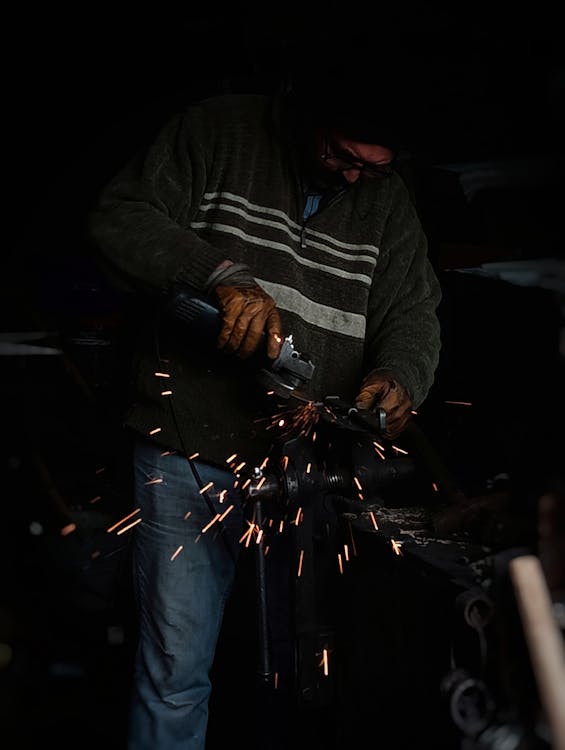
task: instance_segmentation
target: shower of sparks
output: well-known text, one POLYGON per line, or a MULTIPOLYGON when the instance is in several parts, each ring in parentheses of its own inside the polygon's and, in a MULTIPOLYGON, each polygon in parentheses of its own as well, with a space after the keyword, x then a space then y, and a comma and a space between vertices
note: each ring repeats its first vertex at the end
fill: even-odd
POLYGON ((201 533, 206 533, 208 529, 220 519, 220 514, 216 514, 212 520, 204 527, 201 529, 201 533))
POLYGON ((162 372, 155 372, 154 374, 156 377, 169 378, 171 377, 170 374, 162 372))
POLYGON ((203 494, 213 487, 213 483, 214 482, 210 481, 199 490, 199 494, 203 494))
POLYGON ((369 514, 372 522, 375 529, 376 531, 379 528, 375 517, 373 511, 370 511, 369 514))
POLYGON ((172 562, 178 556, 183 549, 183 545, 180 545, 173 554, 170 559, 172 562))
POLYGON ((220 515, 218 520, 221 522, 233 509, 234 507, 234 505, 232 504, 220 515))
POLYGON ((97 502, 101 499, 101 496, 99 495, 89 500, 90 504, 93 504, 97 502))
POLYGON ((402 552, 401 547, 402 543, 398 542, 391 538, 390 542, 393 550, 397 555, 402 555, 402 552))
POLYGON ((151 485, 156 484, 163 483, 164 479, 162 477, 160 478, 156 478, 148 481, 143 484, 145 485, 151 485))
POLYGON ((168 396, 172 395, 173 391, 171 390, 164 390, 166 391, 162 391, 160 395, 163 396, 168 396))
POLYGON ((76 526, 74 523, 70 523, 60 528, 60 533, 62 536, 66 536, 76 531, 76 526))
POLYGON ((299 578, 301 577, 303 560, 304 556, 304 550, 301 550, 300 553, 299 557, 299 561, 297 573, 297 577, 299 578))
POLYGON ((444 403, 452 405, 472 406, 472 402, 462 401, 445 400, 444 403))
POLYGON ((338 560, 338 565, 340 573, 341 574, 343 574, 344 570, 343 569, 343 564, 341 552, 337 554, 338 560))
POLYGON ((119 526, 121 525, 140 512, 140 511, 139 507, 121 519, 112 526, 107 529, 107 533, 111 533, 113 531, 119 526))
POLYGON ((160 427, 156 427, 158 428, 155 428, 148 433, 149 435, 153 435, 158 433, 162 431, 162 428, 160 427))

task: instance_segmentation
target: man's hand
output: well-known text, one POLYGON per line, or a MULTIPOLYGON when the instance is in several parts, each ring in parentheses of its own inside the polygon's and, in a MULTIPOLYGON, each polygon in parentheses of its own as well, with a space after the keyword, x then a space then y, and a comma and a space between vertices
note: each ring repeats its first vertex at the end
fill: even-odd
POLYGON ((355 400, 356 407, 369 410, 378 407, 384 408, 386 416, 386 424, 384 436, 390 439, 397 437, 406 427, 412 416, 412 402, 406 388, 400 383, 386 370, 370 372, 362 382, 360 390, 355 400))
POLYGON ((219 302, 223 321, 222 328, 217 343, 218 348, 230 353, 234 353, 243 359, 248 357, 257 349, 264 331, 267 338, 267 356, 275 360, 279 355, 283 339, 281 319, 274 300, 258 285, 232 286, 220 284, 214 290, 219 302))

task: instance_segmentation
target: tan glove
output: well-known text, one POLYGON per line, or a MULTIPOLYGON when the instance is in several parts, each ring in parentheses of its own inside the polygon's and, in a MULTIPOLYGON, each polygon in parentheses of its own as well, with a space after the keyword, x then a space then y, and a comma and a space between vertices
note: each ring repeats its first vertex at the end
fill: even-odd
POLYGON ((220 284, 214 290, 219 302, 223 321, 217 344, 218 348, 228 353, 234 353, 243 359, 248 357, 257 349, 264 331, 267 338, 267 356, 275 360, 279 354, 283 340, 281 319, 274 300, 257 284, 238 287, 220 284))
POLYGON ((384 436, 390 439, 397 437, 406 427, 412 416, 412 401, 405 387, 400 383, 387 371, 382 370, 369 373, 362 382, 360 390, 355 400, 355 407, 370 410, 379 407, 385 409, 386 421, 384 436))

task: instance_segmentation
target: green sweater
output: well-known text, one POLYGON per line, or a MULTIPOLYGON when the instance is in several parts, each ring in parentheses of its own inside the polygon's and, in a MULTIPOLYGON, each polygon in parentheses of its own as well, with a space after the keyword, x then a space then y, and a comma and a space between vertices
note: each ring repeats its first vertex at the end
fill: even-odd
POLYGON ((91 215, 91 234, 102 261, 141 298, 151 320, 140 322, 139 345, 133 368, 133 392, 124 423, 166 448, 200 453, 200 458, 223 465, 231 453, 256 464, 267 455, 274 438, 254 381, 233 357, 207 358, 177 327, 158 313, 161 303, 179 282, 203 290, 210 275, 225 258, 248 265, 259 284, 276 300, 286 335, 291 334, 297 350, 308 354, 316 365, 309 395, 317 399, 331 394, 352 402, 363 375, 374 368, 390 369, 407 388, 417 408, 430 390, 439 357, 440 333, 436 312, 440 299, 440 287, 427 255, 427 242, 404 182, 397 174, 360 179, 334 196, 328 204, 304 222, 304 197, 297 150, 279 101, 259 95, 225 95, 195 103, 170 120, 147 151, 137 156, 105 187, 91 215), (154 375, 165 371, 169 379, 154 375))

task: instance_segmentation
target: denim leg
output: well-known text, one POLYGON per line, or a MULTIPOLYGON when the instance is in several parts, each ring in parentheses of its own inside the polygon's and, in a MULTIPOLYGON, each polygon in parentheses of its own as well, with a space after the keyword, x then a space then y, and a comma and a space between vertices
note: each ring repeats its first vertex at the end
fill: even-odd
POLYGON ((209 675, 219 635, 225 605, 234 583, 236 560, 244 524, 240 492, 232 488, 235 478, 232 472, 198 462, 195 466, 203 484, 215 483, 207 493, 215 508, 210 509, 186 458, 169 454, 145 441, 138 441, 134 454, 136 506, 140 508, 141 522, 135 527, 133 545, 134 589, 139 610, 139 641, 135 659, 128 750, 204 750, 208 716, 208 704, 211 688, 209 675), (235 508, 225 516, 222 533, 217 523, 203 532, 216 513, 224 513, 233 502, 235 508))

